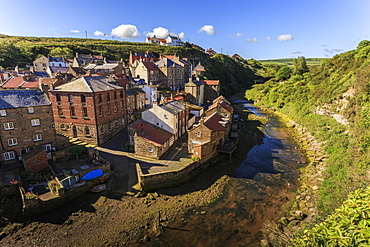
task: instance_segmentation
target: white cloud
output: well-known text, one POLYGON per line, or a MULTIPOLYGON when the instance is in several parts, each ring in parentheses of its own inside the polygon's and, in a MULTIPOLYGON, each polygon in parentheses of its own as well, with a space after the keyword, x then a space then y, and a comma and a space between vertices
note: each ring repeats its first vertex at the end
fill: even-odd
POLYGON ((256 43, 260 41, 260 40, 257 39, 257 38, 254 38, 250 39, 243 39, 248 43, 256 43))
POLYGON ((158 38, 167 38, 169 34, 169 30, 165 28, 161 27, 156 27, 158 28, 154 28, 152 32, 148 32, 147 31, 146 36, 151 37, 155 35, 158 38))
POLYGON ((94 34, 96 36, 105 36, 107 35, 102 32, 100 31, 95 31, 94 34))
POLYGON ((236 33, 236 36, 239 37, 244 36, 242 33, 236 33))
POLYGON ((265 38, 269 41, 270 41, 273 39, 269 36, 265 38))
POLYGON ((289 34, 285 34, 283 35, 279 35, 277 38, 277 40, 282 41, 287 41, 292 40, 295 38, 291 35, 289 34))
POLYGON ((111 34, 114 36, 121 37, 119 38, 126 39, 131 39, 136 38, 140 35, 135 25, 127 24, 123 24, 119 26, 113 29, 112 28, 111 34))
POLYGON ((70 30, 70 32, 75 33, 80 33, 80 31, 78 30, 70 30))
POLYGON ((338 53, 344 51, 343 49, 324 49, 325 52, 332 53, 338 53))
POLYGON ((199 28, 198 33, 201 33, 203 30, 206 34, 211 35, 215 35, 216 33, 216 32, 213 26, 211 25, 204 25, 200 30, 199 28))
POLYGON ((292 52, 292 54, 301 54, 301 52, 299 51, 294 51, 296 52, 292 52))
POLYGON ((181 39, 185 39, 185 35, 184 32, 182 32, 178 34, 178 37, 181 39))

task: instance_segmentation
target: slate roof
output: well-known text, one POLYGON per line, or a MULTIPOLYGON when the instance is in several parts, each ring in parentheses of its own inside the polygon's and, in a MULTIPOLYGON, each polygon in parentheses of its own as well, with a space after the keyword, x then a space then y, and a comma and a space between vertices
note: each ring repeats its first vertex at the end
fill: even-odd
POLYGON ((83 77, 57 87, 53 90, 57 91, 61 91, 82 92, 100 92, 119 89, 121 89, 124 87, 110 83, 112 80, 106 77, 96 76, 92 76, 94 77, 83 77))
POLYGON ((36 71, 32 73, 34 74, 33 75, 37 76, 38 77, 50 78, 49 74, 46 72, 40 71, 36 71))
POLYGON ((162 129, 158 128, 157 128, 143 120, 139 120, 139 121, 132 124, 130 126, 138 131, 137 136, 144 139, 149 142, 157 146, 161 146, 173 136, 174 135, 162 129))
POLYGON ((89 70, 94 69, 97 65, 93 63, 91 64, 89 64, 84 67, 84 69, 89 70))
POLYGON ((65 62, 65 59, 62 57, 49 57, 49 62, 65 62))
POLYGON ((167 67, 182 67, 182 66, 176 63, 172 60, 167 58, 163 58, 165 59, 162 59, 157 62, 156 63, 157 66, 160 67, 162 66, 167 67))
POLYGON ((154 58, 155 56, 153 54, 149 53, 140 53, 132 52, 132 56, 134 56, 147 57, 154 58))
POLYGON ((136 95, 131 91, 129 90, 131 89, 126 89, 126 96, 131 96, 136 95))
POLYGON ((204 120, 204 125, 208 127, 210 129, 214 131, 222 131, 226 130, 226 127, 224 127, 218 122, 222 121, 223 116, 222 116, 216 112, 215 113, 208 117, 204 120))
POLYGON ((178 114, 180 112, 185 110, 185 106, 179 102, 177 101, 172 101, 162 105, 158 105, 158 106, 174 115, 178 114))
POLYGON ((145 93, 142 89, 138 88, 131 88, 129 89, 132 93, 136 94, 143 93, 145 94, 145 93))
POLYGON ((68 71, 69 67, 62 67, 54 66, 50 66, 50 69, 52 73, 57 73, 59 70, 59 72, 64 74, 68 71))
POLYGON ((44 93, 39 90, 32 90, 21 89, 17 90, 0 90, 0 109, 5 109, 25 107, 46 106, 51 104, 44 93))
POLYGON ((119 65, 117 64, 105 64, 101 65, 98 65, 93 69, 98 70, 104 69, 104 70, 108 69, 109 70, 113 69, 119 65))

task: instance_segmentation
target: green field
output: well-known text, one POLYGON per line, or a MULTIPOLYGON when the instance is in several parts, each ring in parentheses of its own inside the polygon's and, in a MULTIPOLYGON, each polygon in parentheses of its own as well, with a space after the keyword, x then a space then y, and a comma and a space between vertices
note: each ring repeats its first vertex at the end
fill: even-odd
MULTIPOLYGON (((293 60, 295 59, 273 59, 269 60, 259 60, 257 61, 264 65, 267 64, 271 64, 284 65, 293 66, 293 60)), ((325 59, 326 61, 326 58, 306 58, 306 62, 308 66, 320 66, 325 59)))

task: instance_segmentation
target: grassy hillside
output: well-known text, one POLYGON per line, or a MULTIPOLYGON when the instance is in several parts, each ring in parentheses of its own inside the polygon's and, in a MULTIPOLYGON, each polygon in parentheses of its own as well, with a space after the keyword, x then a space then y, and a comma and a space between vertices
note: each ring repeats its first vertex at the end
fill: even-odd
POLYGON ((362 41, 355 50, 338 55, 331 59, 325 60, 320 67, 311 67, 309 72, 302 75, 292 75, 289 80, 281 81, 273 79, 262 85, 257 85, 246 92, 246 97, 254 100, 261 104, 281 112, 308 128, 315 137, 324 143, 325 152, 329 154, 325 174, 325 178, 319 192, 318 205, 321 216, 325 216, 333 212, 347 197, 348 193, 357 189, 366 187, 370 181, 370 91, 370 41, 362 41))
POLYGON ((208 57, 208 55, 196 49, 188 47, 161 46, 153 44, 133 42, 124 42, 111 40, 91 39, 67 38, 53 38, 31 37, 21 37, 0 35, 0 66, 7 67, 13 67, 17 65, 22 67, 28 64, 32 64, 32 62, 39 54, 47 55, 57 47, 66 48, 69 52, 65 53, 67 58, 72 58, 76 52, 83 54, 91 54, 102 55, 112 60, 124 59, 124 61, 128 61, 129 54, 130 50, 136 52, 148 52, 153 53, 158 56, 160 54, 176 54, 182 57, 187 57, 196 61, 204 59, 208 57))

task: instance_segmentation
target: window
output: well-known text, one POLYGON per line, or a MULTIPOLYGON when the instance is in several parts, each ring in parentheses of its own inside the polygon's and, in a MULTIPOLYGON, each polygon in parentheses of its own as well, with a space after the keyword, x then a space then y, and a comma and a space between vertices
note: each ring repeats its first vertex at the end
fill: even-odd
POLYGON ((81 103, 86 103, 86 97, 83 95, 81 95, 81 103))
POLYGON ((116 128, 120 127, 119 126, 118 119, 115 124, 116 128))
POLYGON ((107 104, 107 114, 111 114, 110 105, 111 104, 107 104))
POLYGON ((28 113, 32 114, 33 112, 34 114, 34 108, 32 107, 28 107, 28 113))
POLYGON ((152 148, 148 148, 149 153, 150 152, 153 152, 153 149, 152 148))
POLYGON ((90 135, 90 131, 88 126, 85 126, 85 135, 90 135))
POLYGON ((120 91, 120 98, 123 98, 123 91, 120 91))
POLYGON ((65 128, 65 125, 64 124, 60 124, 60 128, 63 129, 65 128))
POLYGON ((106 96, 106 101, 110 101, 110 96, 108 92, 106 96))
POLYGON ((82 108, 83 112, 83 117, 86 118, 88 117, 88 112, 86 107, 84 107, 82 108))
POLYGON ((6 116, 7 114, 6 115, 6 110, 0 110, 0 116, 6 116))
POLYGON ((48 152, 52 151, 52 148, 51 144, 47 144, 43 145, 43 146, 46 152, 48 152))
POLYGON ((103 108, 100 104, 99 109, 99 116, 102 117, 103 115, 103 108))
POLYGON ((73 101, 73 95, 68 95, 68 100, 71 104, 73 101))
POLYGON ((10 123, 4 123, 4 128, 5 130, 9 130, 14 129, 14 127, 13 122, 8 122, 10 123))
POLYGON ((70 106, 70 115, 71 117, 75 117, 75 110, 74 106, 70 106))
POLYGON ((57 102, 60 102, 61 100, 61 96, 58 94, 56 94, 56 98, 57 102))
POLYGON ((170 79, 172 79, 172 75, 170 75, 170 79))
POLYGON ((108 127, 111 132, 112 128, 111 123, 109 123, 108 126, 108 127))
POLYGON ((35 134, 37 135, 33 135, 33 140, 36 141, 41 141, 42 139, 42 135, 40 134, 35 134))
POLYGON ((197 137, 201 137, 201 132, 199 130, 197 133, 197 137))
POLYGON ((16 138, 12 138, 14 139, 8 139, 8 145, 11 146, 17 145, 18 143, 16 138))
POLYGON ((31 119, 31 125, 34 126, 39 126, 40 124, 40 120, 38 119, 31 119))
POLYGON ((100 130, 103 135, 104 133, 104 127, 102 126, 100 130))
POLYGON ((42 63, 42 66, 45 67, 46 67, 46 63, 42 63))
POLYGON ((58 106, 57 107, 57 108, 59 116, 63 116, 63 112, 62 107, 58 106))
POLYGON ((8 152, 4 153, 4 159, 6 160, 10 160, 15 159, 15 156, 13 151, 8 152))
POLYGON ((117 112, 118 110, 117 102, 114 102, 114 112, 117 112))
POLYGON ((117 99, 117 94, 118 93, 114 92, 114 99, 117 99))
POLYGON ((98 96, 98 103, 101 103, 102 102, 102 98, 100 94, 98 96))

